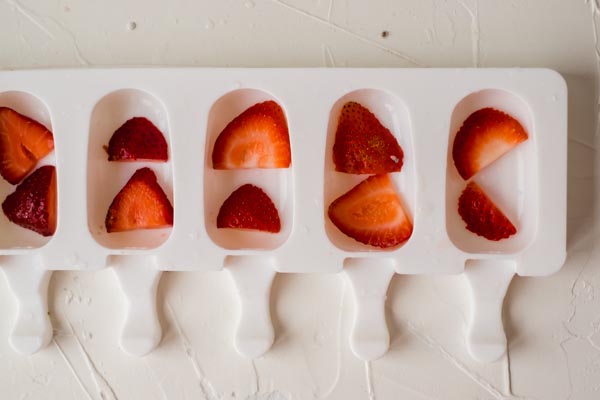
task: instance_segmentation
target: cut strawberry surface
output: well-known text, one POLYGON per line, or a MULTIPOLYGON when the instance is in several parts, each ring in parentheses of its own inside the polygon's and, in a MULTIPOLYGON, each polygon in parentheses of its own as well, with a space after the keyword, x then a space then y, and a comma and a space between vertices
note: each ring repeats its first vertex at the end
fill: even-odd
POLYGON ((331 203, 328 210, 329 217, 335 226, 346 235, 362 243, 382 248, 388 248, 396 246, 408 240, 413 230, 412 222, 392 184, 391 180, 387 174, 371 176, 331 203))
POLYGON ((287 122, 282 108, 275 101, 266 101, 254 105, 246 110, 230 122, 219 135, 215 143, 212 155, 213 169, 281 168, 288 168, 291 163, 291 152, 287 122))
POLYGON ((20 182, 28 173, 34 169, 38 161, 52 151, 54 146, 52 133, 41 124, 7 107, 0 107, 0 174, 9 182, 14 185, 20 182))
POLYGON ((527 140, 528 136, 521 124, 511 116, 501 111, 491 108, 483 108, 471 114, 464 122, 456 136, 453 147, 453 160, 460 175, 466 180, 499 158, 520 143, 527 140))
POLYGON ((470 231, 491 241, 498 241, 514 235, 517 231, 515 227, 511 222, 483 191, 475 182, 470 182, 461 195, 459 199, 458 211, 463 220, 466 224, 466 228, 470 231))
POLYGON ((336 171, 355 174, 378 174, 401 171, 403 163, 403 152, 396 139, 388 129, 382 125, 375 115, 362 105, 353 101, 343 104, 337 127, 333 149, 333 158, 336 171))
POLYGON ((108 211, 105 222, 107 232, 117 232, 141 229, 152 229, 173 226, 173 208, 169 200, 157 181, 156 175, 150 168, 142 168, 137 170, 113 200, 108 211))
POLYGON ((249 230, 255 230, 273 233, 278 233, 281 229, 281 225, 279 215, 276 207, 268 195, 260 188, 251 184, 245 184, 237 189, 225 200, 220 209, 217 218, 217 228, 233 228, 249 230))
POLYGON ((6 198, 2 205, 3 212, 10 221, 22 227, 36 232, 44 236, 50 236, 54 234, 56 227, 56 175, 54 166, 42 166, 25 179, 21 184, 17 186, 16 190, 6 198))
POLYGON ((168 146, 164 136, 160 130, 150 121, 143 117, 134 117, 127 121, 115 131, 110 140, 108 146, 109 161, 136 161, 140 160, 159 161, 168 161, 168 146))

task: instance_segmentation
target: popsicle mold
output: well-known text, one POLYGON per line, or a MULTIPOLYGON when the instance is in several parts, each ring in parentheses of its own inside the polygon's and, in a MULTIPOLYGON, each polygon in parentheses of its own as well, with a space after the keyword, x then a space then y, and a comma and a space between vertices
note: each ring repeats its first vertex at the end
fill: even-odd
POLYGON ((414 149, 412 143, 412 131, 409 111, 406 105, 399 97, 378 89, 359 89, 348 93, 337 100, 331 108, 327 129, 325 158, 324 185, 324 214, 325 228, 328 238, 336 247, 347 252, 388 252, 397 250, 398 246, 387 249, 381 249, 361 243, 346 235, 336 228, 327 215, 328 206, 336 199, 348 191, 369 176, 365 174, 356 175, 336 171, 333 159, 333 149, 338 122, 342 107, 349 101, 357 102, 371 111, 384 126, 393 134, 404 153, 402 170, 389 174, 402 201, 405 209, 413 217, 416 204, 415 189, 414 149))
POLYGON ((284 104, 265 91, 254 89, 239 89, 221 96, 210 109, 206 134, 206 146, 204 170, 204 198, 206 230, 213 242, 224 249, 233 250, 251 249, 260 250, 272 250, 281 246, 288 238, 292 229, 293 219, 293 158, 290 168, 258 169, 214 169, 212 163, 212 153, 218 136, 228 123, 244 111, 255 104, 269 100, 276 101, 285 110, 284 104), (216 222, 220 207, 230 194, 241 186, 248 183, 259 186, 273 201, 278 211, 281 222, 281 229, 279 233, 270 233, 257 231, 217 228, 216 222))
MULTIPOLYGON (((52 123, 49 110, 44 102, 33 94, 20 91, 8 91, 0 93, 0 107, 7 107, 38 122, 43 125, 52 132, 52 123)), ((32 249, 41 247, 48 243, 53 237, 50 236, 45 237, 31 230, 19 226, 8 220, 4 213, 0 212, 0 249, 32 249)), ((16 185, 12 185, 0 176, 0 204, 10 193, 14 192, 16 185)), ((34 170, 44 165, 55 165, 55 151, 52 151, 45 157, 38 162, 34 170)))
POLYGON ((154 96, 144 91, 136 89, 121 89, 106 95, 95 105, 91 117, 88 147, 87 188, 88 228, 91 234, 100 245, 110 249, 134 248, 139 249, 150 249, 158 247, 168 239, 172 228, 167 228, 107 233, 105 225, 106 214, 113 199, 131 177, 136 170, 142 167, 149 167, 154 171, 161 186, 169 199, 173 204, 173 190, 171 161, 157 162, 147 161, 109 162, 106 147, 112 135, 123 123, 134 117, 144 117, 151 121, 165 136, 167 143, 169 143, 169 130, 168 116, 163 104, 154 96))

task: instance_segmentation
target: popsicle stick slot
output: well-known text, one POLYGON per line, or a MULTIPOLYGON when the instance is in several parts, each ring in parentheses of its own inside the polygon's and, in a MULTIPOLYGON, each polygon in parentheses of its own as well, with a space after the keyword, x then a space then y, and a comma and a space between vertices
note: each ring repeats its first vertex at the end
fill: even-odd
POLYGON ((0 261, 0 267, 17 302, 18 306, 17 314, 10 337, 10 343, 14 350, 24 355, 31 355, 42 349, 51 341, 53 334, 51 323, 48 314, 48 307, 47 302, 49 282, 52 272, 39 268, 39 258, 35 256, 1 256, 0 261))
POLYGON ((502 320, 502 307, 507 290, 516 270, 516 262, 511 260, 468 260, 465 267, 465 276, 469 284, 471 297, 471 312, 466 340, 469 353, 477 361, 487 363, 496 361, 505 354, 507 343, 502 320))
POLYGON ((237 325, 234 343, 236 349, 239 354, 252 359, 260 357, 270 349, 274 340, 274 332, 270 312, 270 293, 273 281, 276 274, 272 259, 267 256, 227 256, 225 262, 224 269, 228 272, 235 286, 240 306, 240 315, 237 325))
POLYGON ((160 343, 162 332, 157 313, 156 302, 157 290, 162 271, 157 269, 156 257, 143 255, 131 255, 127 256, 111 256, 108 263, 113 269, 125 297, 127 305, 126 315, 119 342, 122 349, 129 354, 135 356, 144 356, 153 350, 160 343))
POLYGON ((354 318, 351 331, 350 346, 355 356, 362 360, 367 361, 375 360, 381 357, 388 351, 390 338, 385 316, 385 304, 387 291, 395 270, 394 261, 389 259, 350 258, 345 261, 342 274, 350 284, 355 306, 354 318))

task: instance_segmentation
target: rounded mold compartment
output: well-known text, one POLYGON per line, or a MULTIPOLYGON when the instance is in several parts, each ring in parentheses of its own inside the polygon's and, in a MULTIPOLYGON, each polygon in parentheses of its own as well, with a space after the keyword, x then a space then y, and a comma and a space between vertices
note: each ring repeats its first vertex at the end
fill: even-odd
MULTIPOLYGON (((281 246, 288 238, 292 229, 293 219, 293 178, 292 174, 293 160, 290 168, 266 169, 245 169, 215 170, 212 165, 212 156, 213 148, 217 138, 227 124, 248 108, 258 103, 270 100, 277 102, 285 112, 285 108, 283 103, 270 94, 261 90, 248 88, 235 90, 224 95, 217 100, 210 109, 207 127, 204 172, 204 188, 205 220, 207 233, 213 242, 224 249, 233 250, 272 250, 281 246), (271 199, 278 210, 281 222, 281 230, 278 234, 250 230, 224 229, 217 228, 216 220, 221 206, 234 190, 247 183, 260 187, 271 199)), ((290 131, 290 136, 294 133, 290 131)))
POLYGON ((398 246, 386 249, 380 249, 357 241, 341 232, 331 221, 328 215, 328 207, 336 199, 370 176, 336 172, 333 160, 333 148, 337 126, 341 110, 344 104, 350 101, 356 102, 369 109, 386 128, 393 134, 403 151, 403 165, 400 172, 388 173, 406 210, 415 226, 414 214, 416 203, 416 178, 414 164, 414 150, 412 138, 412 130, 409 112, 405 102, 395 95, 378 89, 359 89, 343 96, 334 104, 330 112, 326 142, 326 155, 324 177, 324 218, 325 228, 328 238, 334 245, 342 250, 352 252, 388 252, 397 250, 408 243, 411 239, 398 246))
POLYGON ((170 133, 167 113, 162 103, 149 93, 136 89, 122 89, 104 96, 94 107, 90 123, 87 172, 87 205, 88 227, 95 240, 102 246, 112 249, 150 249, 158 247, 166 241, 170 235, 172 228, 144 229, 122 232, 107 233, 105 225, 105 219, 112 200, 137 170, 143 167, 149 167, 156 174, 158 182, 173 205, 173 185, 170 144, 170 133), (108 155, 105 148, 114 132, 124 123, 134 117, 144 117, 151 121, 164 135, 168 145, 169 158, 167 162, 128 162, 108 161, 108 155))
MULTIPOLYGON (((0 107, 7 107, 38 122, 43 125, 52 132, 52 126, 50 113, 48 107, 37 97, 29 93, 18 91, 9 91, 0 93, 0 107)), ((48 243, 52 238, 52 236, 45 237, 33 231, 21 227, 9 221, 2 211, 0 214, 0 250, 5 249, 16 249, 39 248, 48 243)), ((0 202, 3 202, 7 196, 15 191, 17 185, 12 185, 4 179, 0 177, 0 202)), ((39 161, 32 172, 44 165, 55 165, 55 150, 39 161)), ((57 225, 60 221, 57 215, 57 225)), ((57 174, 61 172, 57 170, 57 174)))
POLYGON ((515 254, 525 249, 533 240, 537 231, 537 174, 536 135, 531 110, 525 101, 513 93, 499 89, 486 89, 468 95, 457 104, 451 115, 447 161, 446 184, 446 227, 449 238, 460 250, 472 254, 515 254), (524 141, 466 181, 459 175, 452 157, 452 150, 456 134, 468 116, 478 110, 487 107, 495 108, 508 114, 519 121, 528 134, 528 139, 524 141), (517 228, 517 233, 509 238, 498 241, 490 241, 467 230, 466 225, 458 213, 458 199, 469 181, 475 181, 497 206, 517 228))

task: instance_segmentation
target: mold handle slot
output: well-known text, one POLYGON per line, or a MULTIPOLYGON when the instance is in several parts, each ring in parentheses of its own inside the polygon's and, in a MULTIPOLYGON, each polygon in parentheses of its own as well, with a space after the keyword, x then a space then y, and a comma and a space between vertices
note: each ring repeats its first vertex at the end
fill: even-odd
POLYGON ((49 282, 52 272, 39 267, 41 264, 36 256, 17 256, 6 256, 0 258, 0 268, 3 272, 10 288, 18 304, 17 316, 10 337, 10 343, 14 350, 25 355, 31 355, 42 349, 51 341, 53 334, 51 323, 48 314, 47 298, 49 282))
POLYGON ((465 276, 469 284, 471 296, 471 314, 467 334, 467 347, 470 354, 475 360, 485 363, 490 363, 498 360, 505 354, 507 343, 502 320, 502 307, 507 290, 516 270, 516 262, 512 260, 468 260, 465 266, 465 276))
POLYGON ((263 256, 256 256, 244 255, 242 256, 230 256, 226 257, 224 268, 229 274, 235 286, 240 306, 240 316, 237 326, 234 344, 238 353, 252 359, 260 357, 270 349, 274 340, 274 332, 270 312, 270 292, 273 281, 276 274, 273 259, 263 256))
POLYGON ((113 269, 127 302, 126 318, 122 330, 119 344, 124 351, 131 355, 141 357, 152 351, 160 342, 162 335, 161 327, 158 318, 156 306, 156 300, 158 284, 162 273, 156 266, 156 260, 154 256, 112 256, 109 264, 113 269))
POLYGON ((394 260, 384 259, 351 258, 345 260, 343 274, 351 286, 355 307, 355 313, 350 340, 350 345, 353 352, 359 359, 366 361, 378 359, 388 351, 390 339, 385 314, 385 303, 387 291, 395 270, 394 260))

